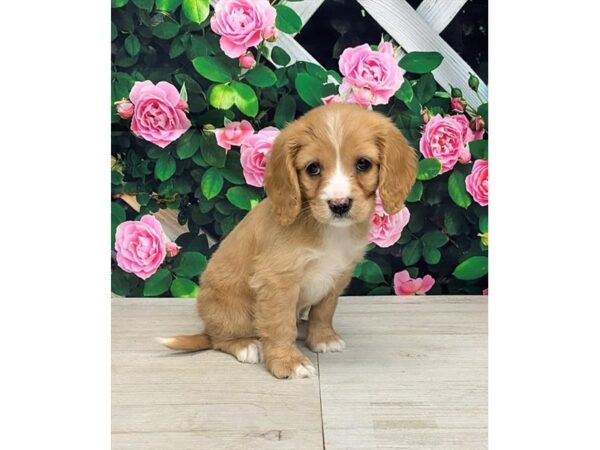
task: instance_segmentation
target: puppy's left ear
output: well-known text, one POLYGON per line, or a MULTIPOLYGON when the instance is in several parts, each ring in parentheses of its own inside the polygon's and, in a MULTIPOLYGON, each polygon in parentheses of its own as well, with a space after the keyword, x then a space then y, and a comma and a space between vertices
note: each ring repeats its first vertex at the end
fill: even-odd
POLYGON ((402 209, 404 202, 416 180, 417 168, 417 159, 415 151, 408 143, 406 139, 396 126, 388 120, 384 130, 381 134, 379 142, 380 153, 379 191, 382 201, 384 210, 389 214, 394 214, 402 209))

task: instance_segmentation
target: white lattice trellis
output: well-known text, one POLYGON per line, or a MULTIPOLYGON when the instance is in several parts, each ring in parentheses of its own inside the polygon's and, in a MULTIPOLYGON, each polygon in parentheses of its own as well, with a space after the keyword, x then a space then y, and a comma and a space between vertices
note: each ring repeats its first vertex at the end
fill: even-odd
MULTIPOLYGON (((475 73, 469 66, 439 35, 462 8, 467 0, 423 0, 415 11, 405 0, 356 0, 361 6, 398 44, 404 52, 417 51, 436 51, 444 56, 443 62, 433 73, 436 80, 443 88, 449 91, 451 86, 460 88, 469 104, 478 105, 480 101, 468 85, 469 73, 475 73)), ((271 47, 276 45, 284 49, 291 56, 291 62, 304 61, 320 65, 318 61, 290 35, 281 33, 275 44, 267 44, 271 47)), ((161 210, 155 215, 165 225, 165 232, 170 239, 174 240, 187 230, 178 224, 175 211, 161 210)), ((287 6, 294 9, 305 25, 325 0, 304 0, 300 2, 288 2, 287 6)), ((135 197, 126 195, 121 198, 135 209, 140 210, 135 197)), ((479 94, 483 100, 487 102, 488 90, 484 82, 479 83, 479 94)), ((211 0, 213 6, 218 0, 211 0)))
MULTIPOLYGON (((433 73, 434 77, 443 88, 450 91, 450 85, 461 89, 466 100, 473 105, 477 105, 481 102, 467 84, 469 73, 475 73, 463 59, 439 35, 451 21, 468 0, 423 0, 416 11, 404 0, 356 0, 362 7, 401 47, 405 51, 436 51, 444 56, 443 62, 433 73)), ((288 52, 294 61, 306 61, 318 64, 320 63, 309 53, 292 37, 282 33, 276 44, 288 52)), ((304 0, 300 2, 290 2, 286 5, 295 10, 305 25, 325 0, 304 0)), ((487 102, 487 86, 480 81, 479 94, 487 102)))

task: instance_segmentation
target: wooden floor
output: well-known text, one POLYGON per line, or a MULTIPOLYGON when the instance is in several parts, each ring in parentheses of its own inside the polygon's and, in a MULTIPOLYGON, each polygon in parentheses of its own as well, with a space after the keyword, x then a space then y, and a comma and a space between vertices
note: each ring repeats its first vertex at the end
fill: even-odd
POLYGON ((155 449, 159 450, 200 449, 388 449, 483 450, 487 448, 487 297, 422 297, 349 297, 341 299, 335 318, 335 327, 348 346, 343 353, 312 354, 300 343, 300 347, 312 360, 320 375, 314 379, 276 380, 260 365, 241 364, 231 356, 215 351, 181 354, 168 351, 154 341, 154 337, 197 332, 201 329, 195 311, 194 301, 185 299, 112 299, 112 449, 155 449))

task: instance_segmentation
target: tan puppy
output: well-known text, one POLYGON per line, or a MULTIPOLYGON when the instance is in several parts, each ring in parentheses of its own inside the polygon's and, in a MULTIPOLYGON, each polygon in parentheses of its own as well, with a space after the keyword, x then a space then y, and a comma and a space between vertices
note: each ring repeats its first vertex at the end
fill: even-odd
POLYGON ((417 164, 415 153, 398 129, 383 115, 348 104, 332 104, 316 108, 286 127, 276 139, 266 165, 265 188, 268 196, 245 217, 220 245, 201 277, 201 290, 196 306, 206 328, 202 334, 161 339, 162 343, 171 349, 191 351, 213 348, 232 354, 241 362, 256 363, 264 357, 268 370, 277 378, 306 377, 314 374, 315 368, 296 346, 297 320, 300 310, 310 307, 306 344, 314 352, 340 351, 346 346, 331 326, 338 297, 350 281, 355 265, 365 254, 370 219, 374 208, 375 191, 379 189, 385 211, 391 214, 399 211, 415 180, 417 164))

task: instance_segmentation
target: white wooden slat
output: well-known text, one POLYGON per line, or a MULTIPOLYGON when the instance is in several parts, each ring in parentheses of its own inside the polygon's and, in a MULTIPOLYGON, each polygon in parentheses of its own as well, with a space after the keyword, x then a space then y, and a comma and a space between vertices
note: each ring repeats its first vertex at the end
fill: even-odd
POLYGON ((441 33, 463 7, 467 0, 423 0, 416 10, 419 15, 426 21, 435 32, 441 33))
MULTIPOLYGON (((474 73, 473 69, 459 56, 457 52, 445 42, 405 0, 356 0, 406 51, 436 51, 444 55, 444 62, 432 73, 445 90, 449 90, 453 86, 461 89, 466 100, 473 106, 477 106, 481 103, 474 92, 468 86, 469 73, 474 73)), ((488 90, 484 83, 480 82, 479 92, 482 98, 487 102, 488 90)))

